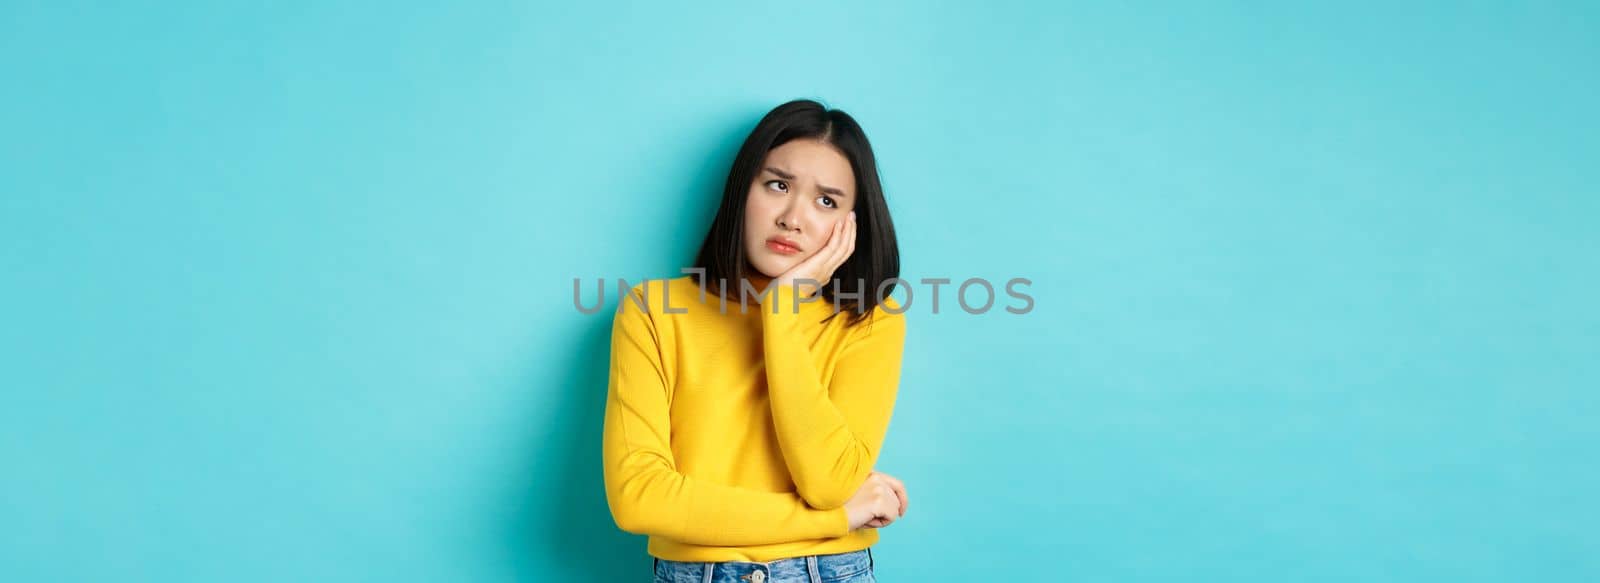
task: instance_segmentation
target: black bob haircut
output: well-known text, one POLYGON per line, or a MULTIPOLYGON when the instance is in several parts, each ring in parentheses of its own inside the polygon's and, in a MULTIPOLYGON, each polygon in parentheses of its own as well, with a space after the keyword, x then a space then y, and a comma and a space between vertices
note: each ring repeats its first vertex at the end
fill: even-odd
POLYGON ((695 263, 700 288, 717 290, 723 297, 737 297, 739 283, 753 267, 745 254, 743 225, 749 188, 770 150, 796 139, 814 139, 833 146, 849 160, 855 177, 857 236, 855 251, 819 289, 822 299, 840 308, 827 319, 849 310, 848 326, 866 320, 899 282, 900 260, 895 232, 882 188, 873 151, 864 131, 850 115, 812 100, 798 99, 779 105, 764 116, 743 143, 732 164, 717 213, 704 240, 695 263), (880 295, 878 288, 893 279, 880 295), (836 299, 840 293, 847 294, 843 302, 836 299), (712 287, 706 282, 722 282, 712 287))

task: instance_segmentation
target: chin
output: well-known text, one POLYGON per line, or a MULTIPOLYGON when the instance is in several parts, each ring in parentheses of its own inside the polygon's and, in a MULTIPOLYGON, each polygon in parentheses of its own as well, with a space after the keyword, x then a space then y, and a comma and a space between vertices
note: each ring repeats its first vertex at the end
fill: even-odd
POLYGON ((760 255, 752 256, 749 263, 756 271, 769 278, 775 278, 787 270, 790 264, 781 261, 771 256, 771 252, 761 249, 760 255))

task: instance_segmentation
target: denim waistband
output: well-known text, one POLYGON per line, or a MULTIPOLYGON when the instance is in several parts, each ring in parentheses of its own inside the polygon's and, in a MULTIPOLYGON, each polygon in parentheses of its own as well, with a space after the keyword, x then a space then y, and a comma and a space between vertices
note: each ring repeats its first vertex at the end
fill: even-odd
POLYGON ((870 548, 845 553, 801 556, 766 562, 729 561, 723 562, 686 562, 655 558, 654 563, 655 580, 676 583, 813 583, 842 580, 873 570, 874 562, 870 548))

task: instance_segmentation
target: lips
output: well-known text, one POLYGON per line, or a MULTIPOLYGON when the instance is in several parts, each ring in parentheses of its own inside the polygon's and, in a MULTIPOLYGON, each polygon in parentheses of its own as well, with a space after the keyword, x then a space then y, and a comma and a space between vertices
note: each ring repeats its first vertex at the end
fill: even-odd
POLYGON ((781 237, 774 237, 768 239, 765 244, 768 249, 781 254, 790 255, 799 253, 801 249, 794 241, 781 237))

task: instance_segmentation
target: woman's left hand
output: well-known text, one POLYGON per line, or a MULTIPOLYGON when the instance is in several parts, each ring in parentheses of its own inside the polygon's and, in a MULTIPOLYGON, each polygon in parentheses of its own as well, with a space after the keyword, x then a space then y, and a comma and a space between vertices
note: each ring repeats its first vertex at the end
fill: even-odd
MULTIPOLYGON (((874 470, 870 474, 875 474, 888 483, 893 489, 899 499, 899 517, 903 517, 908 508, 909 501, 904 483, 900 480, 889 475, 874 470)), ((895 521, 879 517, 871 520, 865 524, 866 527, 879 528, 886 526, 895 521)))
POLYGON ((800 283, 799 289, 802 297, 808 298, 818 290, 819 285, 829 281, 838 267, 844 263, 854 251, 857 231, 856 226, 855 212, 851 211, 846 219, 834 223, 829 239, 822 249, 778 276, 773 282, 778 285, 788 286, 800 283))

